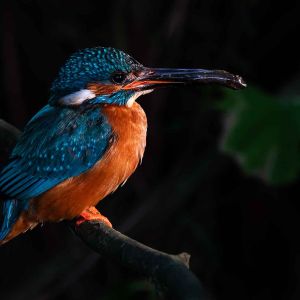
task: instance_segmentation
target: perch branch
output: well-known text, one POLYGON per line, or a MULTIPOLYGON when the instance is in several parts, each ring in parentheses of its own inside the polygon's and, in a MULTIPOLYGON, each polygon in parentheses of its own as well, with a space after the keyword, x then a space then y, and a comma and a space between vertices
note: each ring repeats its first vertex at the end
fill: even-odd
POLYGON ((169 299, 179 300, 186 299, 204 299, 204 294, 200 282, 188 268, 190 255, 186 253, 182 253, 178 255, 170 255, 151 248, 140 243, 128 237, 98 221, 87 221, 76 227, 73 222, 71 226, 74 231, 89 247, 104 256, 112 259, 121 265, 133 271, 152 279, 158 290, 164 294, 169 299))
MULTIPOLYGON (((190 255, 186 253, 182 253, 178 255, 170 255, 151 248, 140 243, 128 237, 98 221, 86 221, 77 226, 74 221, 68 222, 75 233, 80 239, 96 252, 117 262, 121 265, 152 280, 160 293, 164 294, 168 299, 181 300, 193 300, 206 299, 201 283, 197 278, 189 269, 189 263, 190 255)), ((0 161, 6 160, 10 151, 20 136, 20 131, 13 126, 0 119, 0 161)))

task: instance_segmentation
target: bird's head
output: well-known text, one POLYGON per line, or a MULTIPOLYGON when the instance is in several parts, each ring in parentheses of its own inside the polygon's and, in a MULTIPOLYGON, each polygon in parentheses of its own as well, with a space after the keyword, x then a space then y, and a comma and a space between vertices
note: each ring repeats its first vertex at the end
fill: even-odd
POLYGON ((91 105, 96 104, 110 104, 131 106, 138 97, 142 95, 150 92, 159 87, 172 86, 188 84, 215 83, 235 89, 239 89, 245 87, 246 85, 240 76, 233 75, 225 71, 219 70, 191 69, 175 69, 149 68, 145 67, 127 54, 122 51, 112 48, 98 47, 84 49, 74 54, 69 58, 61 69, 51 88, 51 96, 49 102, 52 105, 71 106, 75 107, 87 104, 91 105))

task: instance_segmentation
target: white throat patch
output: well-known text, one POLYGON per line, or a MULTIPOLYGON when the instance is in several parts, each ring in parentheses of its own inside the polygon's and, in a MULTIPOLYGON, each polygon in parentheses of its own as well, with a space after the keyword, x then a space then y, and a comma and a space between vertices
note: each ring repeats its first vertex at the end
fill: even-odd
POLYGON ((154 90, 152 89, 148 89, 150 90, 139 91, 134 93, 129 99, 126 104, 127 107, 131 107, 136 100, 137 98, 141 96, 152 92, 154 90))
POLYGON ((58 101, 61 103, 67 105, 79 105, 83 103, 86 100, 95 98, 96 96, 93 92, 87 89, 82 89, 82 90, 69 94, 63 97, 58 101))

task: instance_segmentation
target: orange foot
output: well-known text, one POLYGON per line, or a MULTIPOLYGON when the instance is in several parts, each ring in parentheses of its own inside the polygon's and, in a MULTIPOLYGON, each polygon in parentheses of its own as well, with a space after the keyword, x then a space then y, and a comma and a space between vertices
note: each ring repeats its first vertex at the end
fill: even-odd
POLYGON ((108 219, 99 212, 96 208, 92 206, 84 210, 77 219, 76 221, 76 225, 78 226, 82 223, 86 221, 91 221, 96 220, 102 222, 107 225, 107 226, 112 228, 112 225, 108 219))

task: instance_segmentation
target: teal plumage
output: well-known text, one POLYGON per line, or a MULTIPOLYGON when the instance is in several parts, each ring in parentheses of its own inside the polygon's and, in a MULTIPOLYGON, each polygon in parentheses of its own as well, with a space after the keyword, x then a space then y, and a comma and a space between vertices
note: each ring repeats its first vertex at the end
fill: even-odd
POLYGON ((1 191, 11 198, 17 197, 20 201, 25 201, 37 196, 68 178, 78 175, 90 168, 100 159, 107 148, 112 134, 111 129, 104 115, 101 114, 101 110, 93 107, 82 108, 76 109, 52 107, 48 105, 41 110, 27 125, 21 137, 19 142, 13 150, 10 163, 3 169, 0 175, 0 185, 1 191))
MULTIPOLYGON (((97 47, 95 48, 88 48, 79 51, 70 56, 70 57, 62 67, 57 77, 54 81, 50 90, 51 94, 49 104, 55 104, 61 97, 86 88, 87 84, 97 82, 109 83, 112 74, 116 72, 121 72, 128 73, 140 70, 143 66, 127 54, 122 51, 113 48, 97 47)), ((112 103, 122 105, 126 104, 126 99, 131 96, 132 92, 127 91, 123 94, 115 94, 110 97, 105 96, 99 97, 97 100, 93 99, 93 103, 112 103)))

